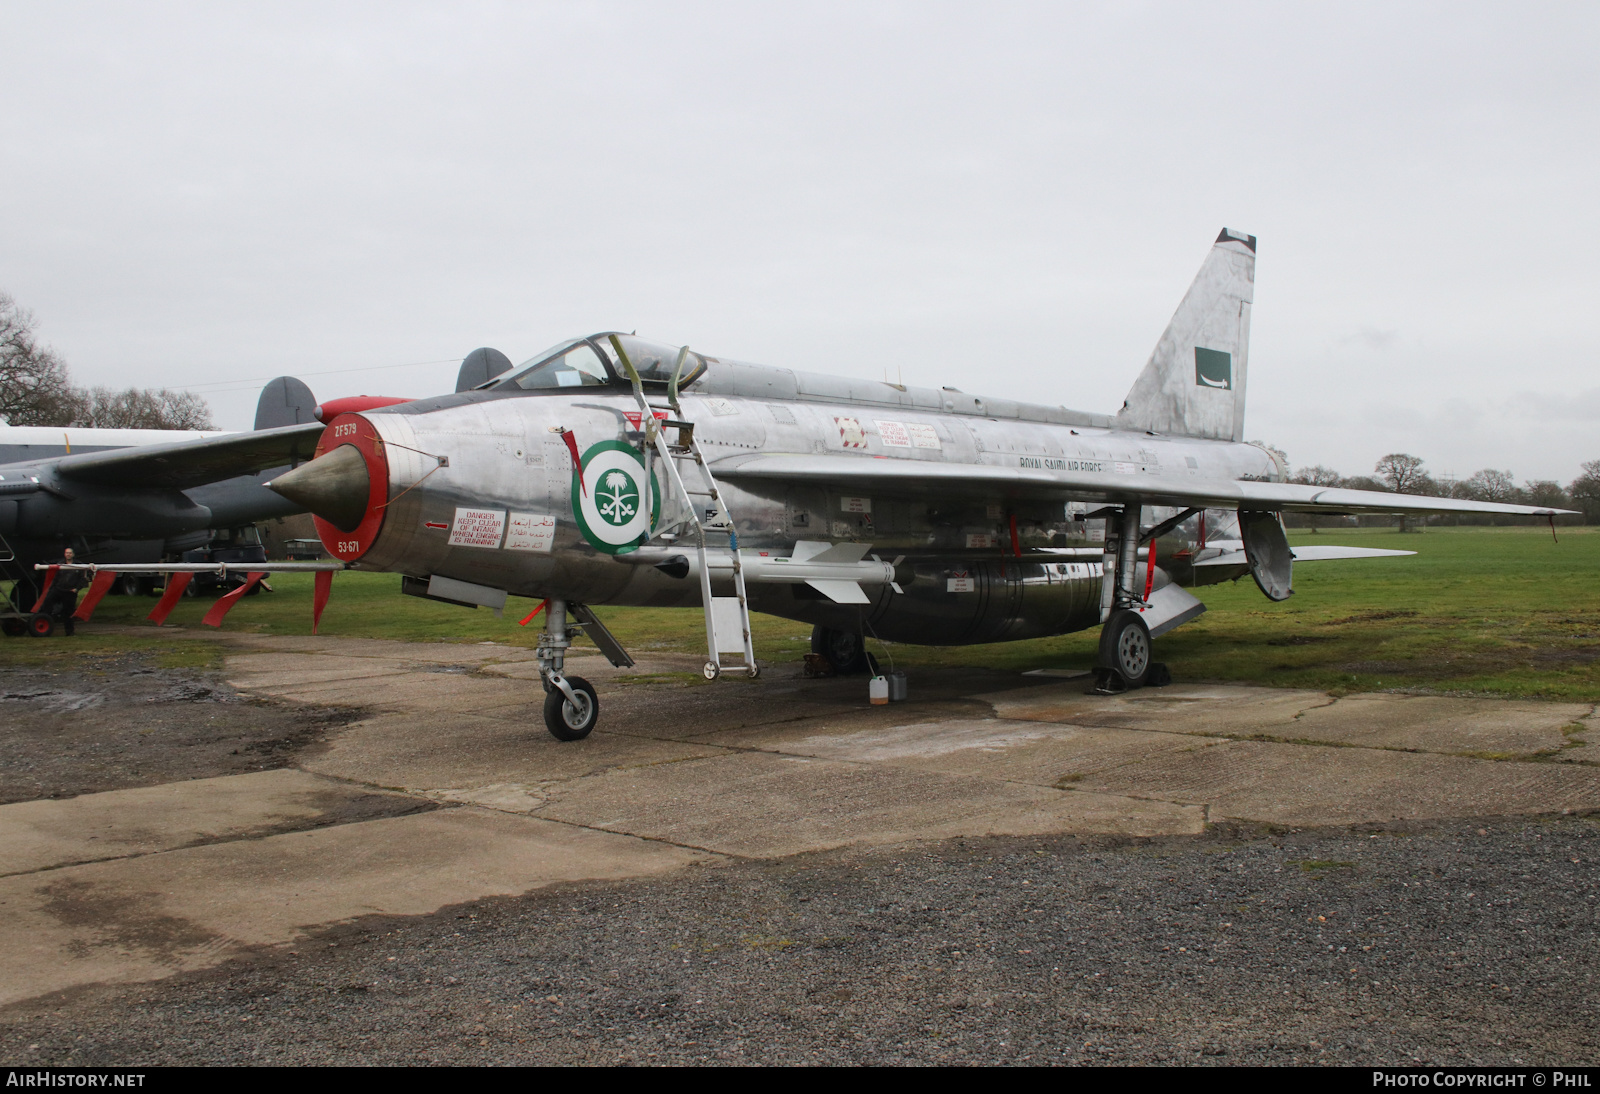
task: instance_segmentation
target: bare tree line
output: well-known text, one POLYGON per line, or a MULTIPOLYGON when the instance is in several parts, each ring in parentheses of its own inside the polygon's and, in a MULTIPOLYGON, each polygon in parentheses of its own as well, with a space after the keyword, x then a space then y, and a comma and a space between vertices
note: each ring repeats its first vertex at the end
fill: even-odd
POLYGON ((1289 481, 1311 485, 1383 491, 1459 499, 1530 505, 1580 510, 1588 523, 1600 521, 1600 460, 1583 462, 1578 477, 1564 485, 1554 480, 1529 480, 1519 485, 1511 471, 1485 468, 1466 478, 1434 477, 1425 468, 1425 460, 1407 453, 1389 453, 1376 462, 1371 475, 1345 476, 1323 464, 1296 468, 1289 481))
POLYGON ((36 340, 34 315, 18 306, 11 296, 0 291, 0 420, 9 425, 90 428, 215 429, 207 403, 199 395, 162 389, 79 387, 72 384, 66 361, 36 340))

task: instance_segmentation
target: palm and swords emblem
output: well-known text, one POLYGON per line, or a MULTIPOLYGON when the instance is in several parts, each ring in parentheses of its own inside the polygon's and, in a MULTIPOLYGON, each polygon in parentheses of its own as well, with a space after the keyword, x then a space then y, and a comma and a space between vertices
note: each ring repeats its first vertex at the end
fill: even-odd
POLYGON ((606 473, 602 478, 602 487, 597 493, 600 515, 609 523, 620 526, 630 521, 636 512, 639 498, 638 491, 630 477, 619 468, 606 473))
MULTIPOLYGON (((634 549, 649 533, 660 513, 661 500, 658 487, 653 482, 648 490, 645 485, 645 470, 639 451, 622 441, 608 440, 592 445, 574 460, 571 499, 573 515, 587 541, 601 551, 614 554, 634 549)), ((576 440, 568 440, 569 450, 577 450, 576 440)))

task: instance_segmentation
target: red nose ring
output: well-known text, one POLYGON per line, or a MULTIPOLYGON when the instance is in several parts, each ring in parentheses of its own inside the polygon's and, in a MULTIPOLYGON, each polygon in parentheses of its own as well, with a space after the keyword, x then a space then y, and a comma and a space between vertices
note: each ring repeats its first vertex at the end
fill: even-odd
POLYGON ((313 515, 316 530, 326 549, 335 557, 344 561, 355 561, 364 555, 376 541, 384 520, 388 498, 389 469, 382 442, 371 423, 357 413, 343 413, 334 418, 327 426, 319 440, 314 459, 345 445, 355 448, 365 460, 368 476, 368 495, 364 516, 354 531, 347 532, 319 516, 313 515))

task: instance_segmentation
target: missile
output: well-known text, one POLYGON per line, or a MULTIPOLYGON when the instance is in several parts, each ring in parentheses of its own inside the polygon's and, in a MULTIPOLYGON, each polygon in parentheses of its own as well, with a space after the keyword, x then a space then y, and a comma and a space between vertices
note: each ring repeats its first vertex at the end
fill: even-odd
MULTIPOLYGON (((775 556, 744 550, 739 551, 739 563, 746 583, 771 584, 807 584, 837 603, 870 603, 861 585, 877 586, 888 585, 901 592, 895 563, 862 557, 871 549, 869 544, 798 541, 789 557, 775 556)), ((698 551, 663 548, 645 548, 616 556, 617 560, 638 565, 651 565, 676 578, 699 577, 698 551)), ((720 582, 732 579, 733 557, 725 551, 707 552, 712 579, 720 582)))

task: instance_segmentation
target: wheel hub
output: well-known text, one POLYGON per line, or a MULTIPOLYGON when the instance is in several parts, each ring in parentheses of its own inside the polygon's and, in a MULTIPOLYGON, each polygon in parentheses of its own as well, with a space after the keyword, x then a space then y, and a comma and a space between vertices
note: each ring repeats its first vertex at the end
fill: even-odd
POLYGON ((573 729, 583 728, 587 723, 591 714, 591 703, 586 693, 577 690, 574 694, 575 701, 571 699, 565 700, 562 705, 562 712, 565 722, 573 729))
POLYGON ((1117 649, 1119 668, 1127 678, 1136 679, 1144 673, 1149 659, 1149 651, 1148 644, 1143 633, 1139 628, 1129 626, 1119 636, 1117 649))

